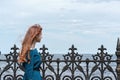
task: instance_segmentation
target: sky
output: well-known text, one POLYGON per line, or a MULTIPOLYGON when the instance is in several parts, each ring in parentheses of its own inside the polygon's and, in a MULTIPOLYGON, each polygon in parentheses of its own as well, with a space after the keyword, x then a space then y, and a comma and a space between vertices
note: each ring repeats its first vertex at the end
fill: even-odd
POLYGON ((98 51, 99 53, 98 48, 103 44, 109 54, 115 54, 116 48, 117 40, 120 36, 120 4, 120 0, 0 0, 0 50, 2 54, 6 54, 10 52, 10 48, 16 43, 17 47, 21 48, 21 44, 24 37, 25 33, 30 26, 34 24, 39 24, 42 26, 43 30, 42 40, 41 42, 36 44, 36 48, 40 49, 44 43, 47 48, 48 48, 48 52, 51 54, 66 54, 71 51, 67 50, 73 45, 77 48, 77 52, 80 54, 96 54, 98 51))

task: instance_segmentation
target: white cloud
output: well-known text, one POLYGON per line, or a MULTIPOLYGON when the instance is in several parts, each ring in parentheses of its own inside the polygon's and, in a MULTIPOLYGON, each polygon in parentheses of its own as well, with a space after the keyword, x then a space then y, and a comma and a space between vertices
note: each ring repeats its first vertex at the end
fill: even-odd
POLYGON ((120 1, 120 0, 67 0, 73 2, 77 3, 81 2, 79 3, 101 3, 106 2, 107 3, 111 2, 120 1))
MULTIPOLYGON (((7 34, 3 36, 5 36, 15 41, 10 41, 10 43, 17 43, 17 41, 21 40, 21 37, 23 37, 24 33, 30 25, 34 24, 35 23, 40 23, 43 27, 44 32, 43 35, 43 43, 47 43, 49 45, 53 45, 53 47, 57 46, 56 48, 60 47, 56 45, 57 43, 61 47, 63 43, 70 44, 70 45, 74 43, 78 45, 86 45, 87 43, 91 44, 94 44, 95 40, 97 45, 98 40, 102 40, 100 38, 106 39, 110 37, 114 37, 118 36, 120 30, 119 25, 120 27, 120 14, 119 6, 120 8, 120 1, 108 1, 106 0, 106 2, 98 0, 91 0, 93 1, 87 0, 39 0, 13 0, 9 1, 5 0, 4 1, 0 1, 0 19, 1 17, 0 24, 0 30, 2 30, 2 32, 0 32, 0 34, 7 34), (8 36, 13 35, 10 37, 8 36), (56 44, 53 43, 55 42, 56 44)), ((90 46, 86 46, 84 47, 88 47, 92 48, 90 46)), ((2 42, 2 44, 4 43, 6 42, 2 42)), ((107 41, 110 42, 111 44, 111 41, 107 41)), ((10 44, 9 47, 11 46, 10 44)))

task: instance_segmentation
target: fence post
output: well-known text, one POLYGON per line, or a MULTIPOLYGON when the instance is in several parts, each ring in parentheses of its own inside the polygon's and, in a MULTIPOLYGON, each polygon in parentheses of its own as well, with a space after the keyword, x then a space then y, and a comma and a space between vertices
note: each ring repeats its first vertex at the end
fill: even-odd
POLYGON ((117 62, 116 70, 117 74, 117 80, 120 80, 120 42, 118 37, 116 50, 117 62))

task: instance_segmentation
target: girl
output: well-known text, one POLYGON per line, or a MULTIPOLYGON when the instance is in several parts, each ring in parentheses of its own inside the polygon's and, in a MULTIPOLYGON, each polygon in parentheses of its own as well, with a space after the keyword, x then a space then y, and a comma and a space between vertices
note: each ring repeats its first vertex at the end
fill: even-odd
POLYGON ((24 69, 25 67, 25 71, 24 75, 23 80, 42 80, 39 70, 39 69, 41 62, 41 58, 36 48, 35 49, 35 45, 36 43, 41 41, 42 31, 42 27, 38 24, 34 24, 36 25, 31 26, 28 30, 26 34, 22 43, 22 48, 19 55, 19 59, 18 62, 23 64, 24 69))

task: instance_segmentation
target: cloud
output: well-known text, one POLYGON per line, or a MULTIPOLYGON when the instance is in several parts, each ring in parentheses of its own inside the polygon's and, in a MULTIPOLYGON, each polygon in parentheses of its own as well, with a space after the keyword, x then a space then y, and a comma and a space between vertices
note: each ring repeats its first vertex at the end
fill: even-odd
MULTIPOLYGON (((25 32, 28 28, 29 26, 35 24, 33 23, 38 23, 42 25, 43 27, 43 39, 42 43, 45 43, 49 45, 52 45, 53 50, 55 46, 56 48, 60 47, 55 44, 59 44, 61 48, 62 44, 67 45, 74 43, 77 45, 83 45, 86 47, 91 47, 86 45, 88 44, 86 43, 93 44, 99 42, 104 42, 100 39, 108 39, 119 36, 120 26, 119 21, 120 23, 120 11, 119 9, 120 5, 120 1, 114 0, 116 1, 110 0, 62 0, 13 0, 9 1, 5 0, 4 1, 0 1, 0 18, 1 16, 0 25, 0 30, 2 30, 2 32, 0 32, 0 34, 4 34, 5 38, 13 39, 8 43, 17 43, 17 41, 21 40, 21 37, 23 37, 25 32), (10 38, 9 35, 13 35, 10 38)), ((1 44, 5 43, 3 39, 1 44)), ((110 41, 109 41, 105 43, 112 42, 110 41)), ((11 46, 10 44, 9 47, 11 46)))
POLYGON ((120 0, 67 0, 73 2, 77 3, 75 2, 80 3, 78 2, 82 3, 80 2, 85 3, 101 3, 106 2, 106 3, 118 1, 120 0))
POLYGON ((90 3, 87 1, 88 3, 71 3, 70 0, 65 1, 63 0, 38 0, 32 1, 34 0, 27 1, 29 0, 21 1, 17 0, 13 0, 11 1, 4 1, 1 3, 2 5, 0 13, 2 16, 2 21, 5 22, 9 23, 9 22, 13 24, 17 23, 19 24, 20 22, 23 23, 23 20, 30 21, 32 19, 37 20, 35 21, 41 20, 41 22, 52 23, 52 21, 56 21, 58 22, 62 19, 67 22, 67 20, 73 20, 73 22, 78 19, 78 20, 80 19, 86 21, 84 20, 91 21, 96 21, 96 19, 102 20, 108 20, 109 17, 109 20, 116 19, 119 15, 120 12, 119 7, 120 7, 119 4, 120 3, 119 1, 106 3, 90 3), (9 20, 8 18, 9 16, 9 20), (8 6, 5 6, 6 5, 8 6), (116 16, 113 16, 114 15, 116 16))

